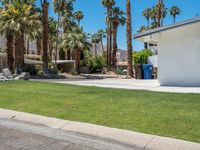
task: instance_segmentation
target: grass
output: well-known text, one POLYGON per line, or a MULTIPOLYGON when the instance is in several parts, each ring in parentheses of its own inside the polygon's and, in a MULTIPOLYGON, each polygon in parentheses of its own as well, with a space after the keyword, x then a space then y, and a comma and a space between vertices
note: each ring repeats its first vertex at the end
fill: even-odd
POLYGON ((154 92, 142 91, 137 91, 114 89, 98 88, 56 84, 31 82, 17 81, 15 82, 0 82, 0 107, 15 110, 37 114, 53 117, 70 120, 85 122, 112 127, 136 131, 146 133, 182 139, 196 142, 200 142, 200 94, 178 94, 154 92))

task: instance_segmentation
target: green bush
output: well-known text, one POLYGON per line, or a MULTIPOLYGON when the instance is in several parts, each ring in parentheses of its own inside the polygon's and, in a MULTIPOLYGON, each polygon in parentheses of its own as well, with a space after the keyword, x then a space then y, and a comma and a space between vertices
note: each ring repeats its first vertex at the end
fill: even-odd
POLYGON ((134 53, 133 56, 134 64, 147 64, 148 62, 148 57, 151 56, 152 56, 152 51, 149 49, 145 49, 141 51, 139 51, 134 53))
POLYGON ((98 69, 103 69, 101 68, 105 67, 106 63, 105 58, 102 56, 97 56, 99 55, 95 56, 92 56, 89 58, 87 66, 90 68, 91 72, 95 72, 97 68, 98 69))

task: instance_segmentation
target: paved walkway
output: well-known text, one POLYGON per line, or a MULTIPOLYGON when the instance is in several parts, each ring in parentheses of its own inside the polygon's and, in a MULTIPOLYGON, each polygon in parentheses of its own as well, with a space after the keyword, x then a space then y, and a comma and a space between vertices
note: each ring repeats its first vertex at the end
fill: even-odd
POLYGON ((200 87, 177 87, 163 86, 159 86, 159 84, 157 80, 144 80, 126 79, 120 79, 112 78, 109 78, 105 79, 87 79, 71 80, 67 79, 61 80, 31 80, 33 81, 48 82, 55 83, 70 84, 74 85, 91 86, 101 87, 112 88, 126 89, 143 90, 153 91, 164 92, 183 93, 200 93, 200 87))
POLYGON ((5 150, 23 150, 27 149, 46 150, 59 150, 63 149, 72 150, 134 150, 200 150, 200 144, 186 141, 169 138, 129 131, 101 126, 84 123, 63 120, 25 113, 3 109, 0 109, 0 149, 5 150))

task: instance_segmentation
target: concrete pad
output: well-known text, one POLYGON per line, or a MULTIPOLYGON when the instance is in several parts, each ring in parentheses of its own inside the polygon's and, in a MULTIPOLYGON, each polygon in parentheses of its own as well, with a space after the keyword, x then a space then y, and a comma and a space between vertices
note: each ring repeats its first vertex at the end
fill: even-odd
POLYGON ((186 141, 180 140, 169 138, 156 136, 148 145, 146 148, 148 150, 200 150, 200 144, 196 143, 194 143, 186 141))
POLYGON ((20 112, 4 109, 0 109, 0 118, 8 119, 12 119, 22 121, 33 123, 40 124, 48 126, 52 128, 58 129, 69 123, 71 121, 64 120, 53 118, 43 116, 27 113, 20 112))
POLYGON ((129 131, 120 129, 113 128, 102 126, 85 123, 75 122, 70 122, 72 123, 68 124, 61 128, 62 130, 75 132, 82 133, 86 134, 100 137, 117 141, 128 144, 137 146, 138 147, 144 147, 151 141, 154 136, 153 135, 149 135, 136 132, 129 131))

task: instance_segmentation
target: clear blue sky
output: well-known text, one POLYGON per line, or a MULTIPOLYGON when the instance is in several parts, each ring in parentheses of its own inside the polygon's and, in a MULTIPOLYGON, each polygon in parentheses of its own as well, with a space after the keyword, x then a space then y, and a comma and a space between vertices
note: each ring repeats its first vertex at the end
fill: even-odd
MULTIPOLYGON (((81 24, 86 32, 93 33, 97 32, 100 29, 105 29, 105 9, 102 5, 100 0, 76 0, 75 6, 75 10, 80 10, 84 12, 85 17, 82 21, 81 24)), ((176 5, 180 7, 182 11, 181 15, 177 16, 177 21, 183 21, 183 20, 195 17, 198 14, 200 14, 200 0, 164 0, 166 7, 170 8, 171 6, 176 5)), ((151 7, 157 3, 157 0, 131 0, 132 2, 132 16, 133 34, 137 32, 138 28, 143 25, 146 25, 146 21, 144 17, 142 16, 142 12, 145 8, 150 7, 151 7)), ((126 49, 126 32, 125 26, 119 28, 118 41, 118 47, 124 49, 126 49)), ((139 50, 143 48, 143 44, 134 40, 133 41, 133 46, 134 50, 139 50)), ((125 0, 116 0, 116 6, 118 6, 123 10, 125 11, 125 0)), ((171 24, 172 22, 172 17, 168 14, 164 22, 165 26, 167 24, 171 24)), ((53 15, 53 11, 51 9, 49 14, 53 15)), ((53 0, 48 0, 51 1, 53 0)))

